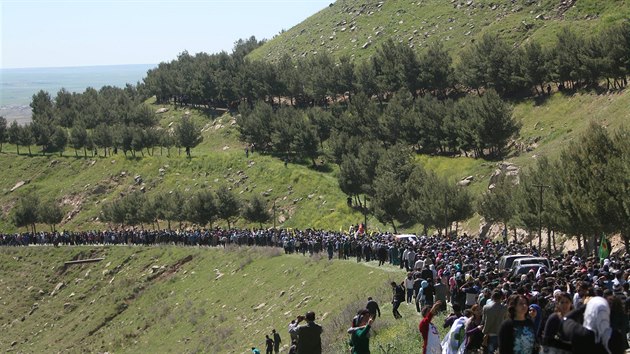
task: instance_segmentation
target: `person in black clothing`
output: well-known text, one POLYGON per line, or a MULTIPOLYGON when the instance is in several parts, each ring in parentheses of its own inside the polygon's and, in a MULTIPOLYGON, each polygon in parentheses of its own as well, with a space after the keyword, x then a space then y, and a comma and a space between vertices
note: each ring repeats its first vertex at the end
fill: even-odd
POLYGON ((462 311, 461 310, 461 306, 457 303, 452 303, 453 313, 449 314, 445 320, 444 325, 443 323, 443 328, 450 328, 456 319, 462 317, 463 315, 462 311))
POLYGON ((560 292, 555 298, 555 311, 548 318, 545 325, 542 338, 542 352, 546 353, 567 354, 571 352, 571 344, 567 339, 562 337, 560 330, 564 316, 565 316, 572 310, 572 300, 570 294, 560 292))
POLYGON ((592 297, 587 300, 586 306, 582 306, 568 313, 562 324, 561 330, 563 335, 572 345, 571 352, 577 354, 592 354, 596 353, 609 354, 619 354, 624 353, 624 340, 623 335, 618 331, 610 327, 610 308, 607 300, 601 297, 592 297), (583 324, 579 319, 583 317, 583 324))
POLYGON ((274 344, 272 339, 267 335, 266 336, 266 341, 265 339, 266 349, 266 354, 273 354, 273 344, 274 344))
POLYGON ((535 354, 536 335, 535 334, 534 323, 531 319, 527 317, 529 307, 529 303, 526 297, 522 295, 511 295, 508 299, 508 310, 509 318, 504 320, 500 326, 498 335, 499 343, 499 353, 504 354, 535 354))
POLYGON ((281 338, 278 332, 274 329, 272 331, 273 339, 273 343, 274 351, 276 354, 279 353, 280 344, 281 342, 281 338))
POLYGON ((426 261, 420 275, 421 278, 428 281, 429 279, 433 280, 433 272, 429 269, 429 265, 426 261))
POLYGON ((426 305, 430 305, 432 306, 435 301, 434 302, 435 290, 433 280, 432 278, 427 279, 428 285, 424 290, 425 300, 426 305))
POLYGON ((395 282, 391 282, 392 289, 393 293, 392 306, 393 304, 393 314, 396 319, 402 318, 402 316, 399 312, 398 309, 400 305, 404 300, 405 302, 405 291, 403 286, 395 282))
POLYGON ((381 316, 380 309, 378 304, 372 297, 368 297, 368 302, 365 308, 369 311, 371 319, 375 319, 377 314, 379 318, 381 316))

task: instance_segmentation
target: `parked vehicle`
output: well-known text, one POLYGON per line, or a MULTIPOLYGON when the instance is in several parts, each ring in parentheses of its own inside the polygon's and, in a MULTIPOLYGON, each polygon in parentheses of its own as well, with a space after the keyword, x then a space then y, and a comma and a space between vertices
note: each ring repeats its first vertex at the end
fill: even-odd
POLYGON ((419 240, 417 236, 413 234, 397 234, 399 235, 394 235, 395 240, 398 241, 407 241, 415 245, 419 240))
POLYGON ((528 257, 524 258, 519 258, 513 261, 512 268, 517 268, 515 267, 530 264, 541 264, 545 265, 547 269, 550 269, 551 267, 550 261, 547 258, 543 257, 528 257))
POLYGON ((515 260, 521 258, 529 258, 534 257, 533 255, 529 254, 514 254, 512 255, 505 255, 500 258, 498 266, 498 270, 501 271, 507 269, 512 269, 512 265, 515 260))
POLYGON ((514 268, 512 272, 512 276, 518 276, 529 273, 532 269, 536 274, 540 268, 543 268, 548 269, 545 265, 541 264, 524 264, 526 265, 521 265, 514 268))

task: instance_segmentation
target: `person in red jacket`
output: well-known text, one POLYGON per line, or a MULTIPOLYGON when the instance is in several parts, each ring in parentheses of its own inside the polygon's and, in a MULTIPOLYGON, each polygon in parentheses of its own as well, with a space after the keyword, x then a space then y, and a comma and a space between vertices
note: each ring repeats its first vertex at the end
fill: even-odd
POLYGON ((419 330, 423 339, 423 347, 422 354, 437 354, 441 353, 441 345, 438 331, 434 324, 431 322, 434 316, 440 311, 441 301, 438 301, 431 307, 427 305, 421 311, 423 318, 419 324, 419 330))

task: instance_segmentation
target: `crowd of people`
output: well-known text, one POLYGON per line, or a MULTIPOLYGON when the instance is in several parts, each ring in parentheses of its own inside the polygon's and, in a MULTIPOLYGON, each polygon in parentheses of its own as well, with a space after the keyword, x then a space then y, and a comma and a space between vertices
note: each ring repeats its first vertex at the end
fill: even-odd
MULTIPOLYGON (((390 233, 358 233, 358 227, 346 232, 315 230, 270 229, 244 230, 203 229, 182 231, 160 230, 118 230, 75 232, 44 232, 0 235, 0 246, 54 245, 157 245, 163 244, 224 247, 228 245, 274 247, 282 248, 286 254, 297 253, 306 256, 321 253, 331 259, 354 259, 358 262, 378 262, 379 267, 387 263, 405 271, 404 280, 392 282, 392 313, 395 318, 403 317, 397 309, 404 302, 414 305, 423 318, 418 327, 423 339, 423 352, 472 353, 478 352, 525 353, 541 351, 545 353, 621 353, 628 347, 630 296, 630 255, 610 255, 605 259, 569 252, 551 255, 523 243, 494 242, 484 238, 463 236, 419 236, 416 242, 410 239, 400 240, 390 233), (500 256, 518 253, 548 257, 551 266, 515 276, 509 269, 499 269, 500 256), (443 311, 450 311, 443 325, 449 331, 441 342, 432 317, 443 311)), ((376 312, 373 308, 360 310, 349 331, 353 353, 369 353, 369 332, 376 312)), ((306 327, 295 321, 290 348, 296 353, 301 353, 300 335, 294 329, 306 327)), ((279 336, 266 337, 267 352, 280 346, 279 336)), ((314 315, 302 318, 313 332, 321 332, 321 326, 314 323, 314 315)))
POLYGON ((604 258, 581 256, 573 252, 556 255, 541 254, 536 248, 520 244, 508 244, 479 239, 421 237, 419 242, 403 251, 401 265, 409 272, 401 282, 392 282, 392 313, 395 318, 401 318, 398 308, 402 302, 414 302, 423 319, 419 322, 419 331, 423 339, 423 353, 556 353, 623 353, 628 347, 630 300, 630 266, 628 256, 608 255, 604 258), (524 274, 514 274, 511 269, 499 269, 500 256, 520 253, 548 257, 551 267, 542 267, 524 274), (437 328, 433 321, 434 315, 447 310, 446 303, 451 305, 452 312, 447 316, 443 326, 449 331, 440 342, 437 328))

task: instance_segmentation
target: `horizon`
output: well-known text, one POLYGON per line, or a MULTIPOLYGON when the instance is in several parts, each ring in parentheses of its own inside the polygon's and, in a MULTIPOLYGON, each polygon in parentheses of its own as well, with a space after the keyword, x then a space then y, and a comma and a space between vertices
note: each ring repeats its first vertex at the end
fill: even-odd
POLYGON ((156 67, 160 63, 131 63, 129 64, 107 64, 85 65, 75 65, 59 66, 25 67, 4 67, 0 68, 0 70, 16 70, 37 69, 62 69, 66 68, 70 69, 75 68, 103 67, 124 66, 150 66, 155 65, 156 67))
POLYGON ((24 70, 45 69, 64 69, 87 68, 92 68, 114 66, 149 66, 153 65, 157 66, 161 63, 132 63, 130 64, 97 64, 77 65, 55 66, 28 66, 20 67, 0 68, 0 70, 24 70))

